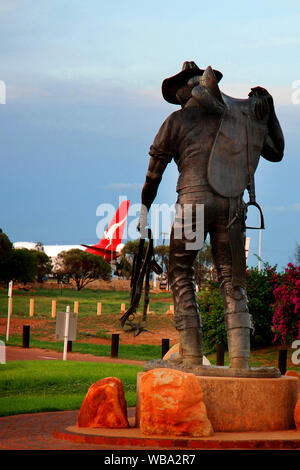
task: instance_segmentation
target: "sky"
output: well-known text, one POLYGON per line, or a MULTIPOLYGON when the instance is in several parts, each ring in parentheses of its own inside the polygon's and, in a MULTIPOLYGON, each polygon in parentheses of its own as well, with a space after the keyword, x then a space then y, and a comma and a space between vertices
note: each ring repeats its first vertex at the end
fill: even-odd
MULTIPOLYGON (((159 128, 168 115, 179 108, 164 101, 160 91, 163 79, 179 72, 185 60, 194 60, 201 69, 210 65, 224 74, 220 86, 222 91, 237 98, 246 98, 252 86, 264 86, 273 96, 277 114, 285 136, 285 155, 281 163, 273 163, 261 159, 256 175, 257 200, 263 208, 267 228, 262 233, 262 261, 283 268, 294 258, 296 244, 300 242, 299 148, 300 78, 299 50, 300 46, 300 6, 298 1, 254 1, 247 3, 233 0, 209 2, 191 0, 187 3, 176 0, 153 1, 117 0, 110 2, 99 0, 0 0, 0 150, 1 165, 0 184, 1 209, 0 226, 12 241, 40 241, 44 244, 63 244, 96 243, 100 204, 110 204, 117 208, 120 196, 130 198, 132 209, 128 220, 134 220, 149 160, 148 151, 159 128)), ((177 168, 172 162, 166 170, 155 203, 173 204, 176 199, 177 168)), ((246 234, 251 237, 249 265, 257 265, 258 231, 252 230, 246 234)), ((257 214, 251 212, 249 222, 257 222, 257 214)))

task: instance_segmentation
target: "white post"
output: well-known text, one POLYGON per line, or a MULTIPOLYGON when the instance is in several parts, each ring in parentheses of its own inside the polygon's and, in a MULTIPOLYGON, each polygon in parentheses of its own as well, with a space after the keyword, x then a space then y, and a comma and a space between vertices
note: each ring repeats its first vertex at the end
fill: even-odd
POLYGON ((64 341, 63 360, 67 360, 67 350, 69 331, 70 313, 70 306, 68 306, 66 307, 65 324, 64 341))
POLYGON ((259 242, 258 259, 258 272, 262 271, 261 270, 261 229, 259 229, 259 242))
POLYGON ((0 364, 6 364, 6 349, 5 349, 6 347, 4 342, 2 341, 0 341, 0 364))
MULTIPOLYGON (((158 231, 158 209, 156 206, 155 211, 155 230, 154 243, 154 247, 158 246, 157 245, 158 231)), ((153 275, 154 274, 153 288, 156 289, 157 283, 157 275, 154 271, 153 275)))
POLYGON ((10 320, 10 319, 12 311, 12 295, 13 281, 11 281, 9 282, 8 293, 8 312, 7 325, 6 336, 6 340, 7 342, 9 338, 10 320))

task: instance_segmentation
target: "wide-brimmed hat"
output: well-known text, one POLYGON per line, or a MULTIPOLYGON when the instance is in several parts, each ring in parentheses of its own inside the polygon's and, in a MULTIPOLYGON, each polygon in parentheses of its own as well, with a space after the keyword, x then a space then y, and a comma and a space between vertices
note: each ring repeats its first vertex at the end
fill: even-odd
MULTIPOLYGON (((204 73, 204 69, 200 69, 193 61, 187 61, 183 64, 181 72, 180 72, 173 76, 165 79, 162 84, 162 94, 165 100, 170 103, 175 104, 180 104, 176 98, 176 94, 179 88, 186 84, 189 79, 197 75, 201 75, 204 73)), ((222 73, 218 71, 213 69, 217 82, 218 82, 222 79, 223 75, 222 73)))

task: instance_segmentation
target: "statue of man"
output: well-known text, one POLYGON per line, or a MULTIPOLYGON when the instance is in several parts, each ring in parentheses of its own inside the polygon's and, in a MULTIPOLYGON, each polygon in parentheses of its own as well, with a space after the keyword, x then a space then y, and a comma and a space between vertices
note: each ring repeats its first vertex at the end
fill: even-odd
MULTIPOLYGON (((174 159, 179 171, 177 186, 178 199, 177 203, 182 210, 175 224, 184 226, 186 207, 192 208, 192 229, 197 234, 197 205, 204 205, 204 239, 209 233, 213 258, 222 292, 231 368, 248 370, 250 357, 250 332, 252 325, 248 309, 245 288, 246 263, 245 256, 245 206, 243 195, 245 189, 249 189, 250 201, 256 205, 254 189, 254 174, 260 155, 271 162, 278 162, 283 158, 284 139, 274 108, 272 96, 262 87, 253 87, 246 100, 231 98, 220 91, 218 84, 222 77, 220 72, 209 67, 205 70, 201 69, 193 62, 185 62, 181 72, 163 81, 162 88, 163 97, 170 103, 181 105, 181 109, 174 112, 165 120, 158 132, 149 153, 151 157, 142 194, 142 205, 149 211, 168 163, 174 159)), ((169 268, 169 280, 174 300, 174 314, 175 326, 179 333, 180 341, 178 364, 189 368, 201 365, 203 355, 202 348, 201 321, 195 288, 193 265, 198 250, 188 247, 184 229, 182 238, 175 237, 173 225, 170 241, 169 268)), ((146 226, 146 219, 141 216, 141 228, 146 226)))

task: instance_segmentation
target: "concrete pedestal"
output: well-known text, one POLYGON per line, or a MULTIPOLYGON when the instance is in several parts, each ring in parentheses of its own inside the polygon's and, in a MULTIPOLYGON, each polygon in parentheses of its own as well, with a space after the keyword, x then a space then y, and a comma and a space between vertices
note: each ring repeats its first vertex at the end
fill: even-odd
MULTIPOLYGON (((196 376, 202 388, 204 400, 207 410, 207 414, 215 432, 236 432, 259 431, 273 431, 286 430, 295 428, 294 419, 294 410, 299 394, 299 381, 296 377, 283 376, 279 378, 246 378, 224 377, 196 376)), ((143 373, 139 373, 137 380, 137 399, 136 418, 138 427, 141 410, 140 394, 139 389, 141 377, 143 373)))

